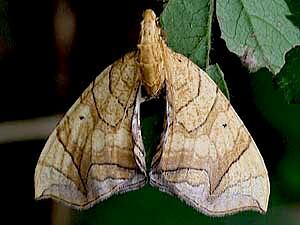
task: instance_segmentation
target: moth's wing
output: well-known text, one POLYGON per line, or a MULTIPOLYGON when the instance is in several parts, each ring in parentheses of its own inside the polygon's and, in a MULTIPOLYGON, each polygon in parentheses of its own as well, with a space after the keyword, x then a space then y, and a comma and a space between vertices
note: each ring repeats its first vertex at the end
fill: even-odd
POLYGON ((144 152, 139 125, 139 105, 140 75, 137 67, 134 53, 129 53, 104 70, 88 87, 70 109, 59 123, 49 138, 39 158, 35 172, 35 199, 52 198, 78 209, 90 208, 92 205, 109 197, 113 194, 133 190, 142 186, 146 182, 144 152))
POLYGON ((238 116, 229 102, 209 76, 184 56, 173 53, 170 64, 170 74, 166 79, 167 95, 167 118, 165 131, 157 152, 152 161, 152 170, 150 174, 151 184, 160 188, 161 190, 175 195, 203 213, 214 216, 220 216, 246 210, 255 210, 261 212, 266 212, 269 198, 269 182, 266 168, 263 159, 252 138, 241 120, 238 116))

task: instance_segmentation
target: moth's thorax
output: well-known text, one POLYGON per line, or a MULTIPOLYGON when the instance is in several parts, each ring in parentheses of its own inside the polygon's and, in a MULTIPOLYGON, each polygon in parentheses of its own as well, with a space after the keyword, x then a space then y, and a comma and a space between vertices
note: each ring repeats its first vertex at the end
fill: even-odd
POLYGON ((141 24, 140 38, 138 46, 138 60, 142 76, 142 81, 145 88, 147 92, 150 96, 156 95, 163 83, 165 78, 164 65, 165 57, 165 53, 166 49, 165 44, 161 37, 161 32, 160 28, 156 25, 156 16, 152 10, 146 10, 143 15, 143 20, 141 24))

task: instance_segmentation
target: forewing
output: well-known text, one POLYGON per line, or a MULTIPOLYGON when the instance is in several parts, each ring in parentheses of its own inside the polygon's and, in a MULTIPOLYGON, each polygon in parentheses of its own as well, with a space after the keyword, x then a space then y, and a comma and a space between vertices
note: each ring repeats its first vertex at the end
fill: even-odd
POLYGON ((129 53, 104 70, 88 87, 70 109, 59 123, 49 138, 41 154, 35 170, 35 199, 52 198, 78 209, 89 208, 94 204, 107 198, 116 193, 137 189, 145 183, 145 164, 143 156, 144 150, 140 135, 139 125, 139 101, 138 96, 140 85, 140 75, 137 67, 134 53, 129 53))
POLYGON ((208 215, 219 216, 245 210, 253 210, 265 212, 267 208, 269 193, 269 182, 266 168, 259 151, 249 133, 229 102, 216 85, 205 72, 200 69, 188 59, 182 55, 173 53, 169 67, 170 75, 166 78, 167 98, 167 114, 166 129, 157 152, 152 162, 152 170, 150 174, 151 184, 158 187, 163 191, 174 194, 198 210, 208 215))

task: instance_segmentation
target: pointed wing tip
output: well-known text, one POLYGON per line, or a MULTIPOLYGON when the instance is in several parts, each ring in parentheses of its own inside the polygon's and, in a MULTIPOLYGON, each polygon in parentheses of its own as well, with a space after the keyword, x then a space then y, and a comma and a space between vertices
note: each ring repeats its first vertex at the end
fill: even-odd
POLYGON ((49 199, 61 204, 62 205, 66 207, 67 207, 78 210, 84 210, 92 207, 96 202, 89 204, 76 204, 60 198, 57 196, 51 193, 47 194, 46 195, 44 190, 43 192, 40 193, 38 192, 35 193, 35 197, 34 197, 36 201, 45 200, 49 199))
POLYGON ((257 203, 257 207, 259 208, 259 212, 262 214, 266 214, 267 212, 269 200, 270 192, 270 183, 267 171, 265 168, 266 172, 265 177, 266 178, 265 189, 264 201, 260 201, 256 199, 257 203))
POLYGON ((258 211, 262 214, 266 214, 268 209, 268 207, 269 195, 266 199, 266 201, 260 204, 258 201, 257 206, 258 211))
POLYGON ((39 200, 43 197, 43 193, 39 191, 37 190, 39 190, 38 187, 35 186, 35 194, 34 198, 35 200, 39 200))

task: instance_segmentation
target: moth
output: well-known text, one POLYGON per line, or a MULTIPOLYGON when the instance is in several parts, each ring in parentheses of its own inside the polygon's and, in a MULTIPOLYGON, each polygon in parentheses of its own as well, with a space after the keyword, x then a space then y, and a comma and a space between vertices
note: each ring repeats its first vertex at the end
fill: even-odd
POLYGON ((114 194, 125 192, 141 188, 149 179, 151 184, 163 191, 176 196, 202 213, 213 216, 220 216, 246 210, 253 210, 264 213, 267 209, 270 187, 267 171, 262 157, 247 129, 232 107, 230 103, 207 74, 186 57, 171 50, 161 37, 161 30, 157 24, 157 20, 153 11, 149 9, 144 12, 141 24, 140 38, 136 51, 128 53, 108 67, 89 85, 59 123, 48 139, 38 161, 35 172, 35 199, 52 198, 77 209, 86 209, 114 194), (160 143, 153 158, 149 175, 146 170, 145 155, 140 126, 140 105, 143 100, 141 93, 142 85, 149 96, 157 96, 165 87, 166 109, 166 119, 160 143))

